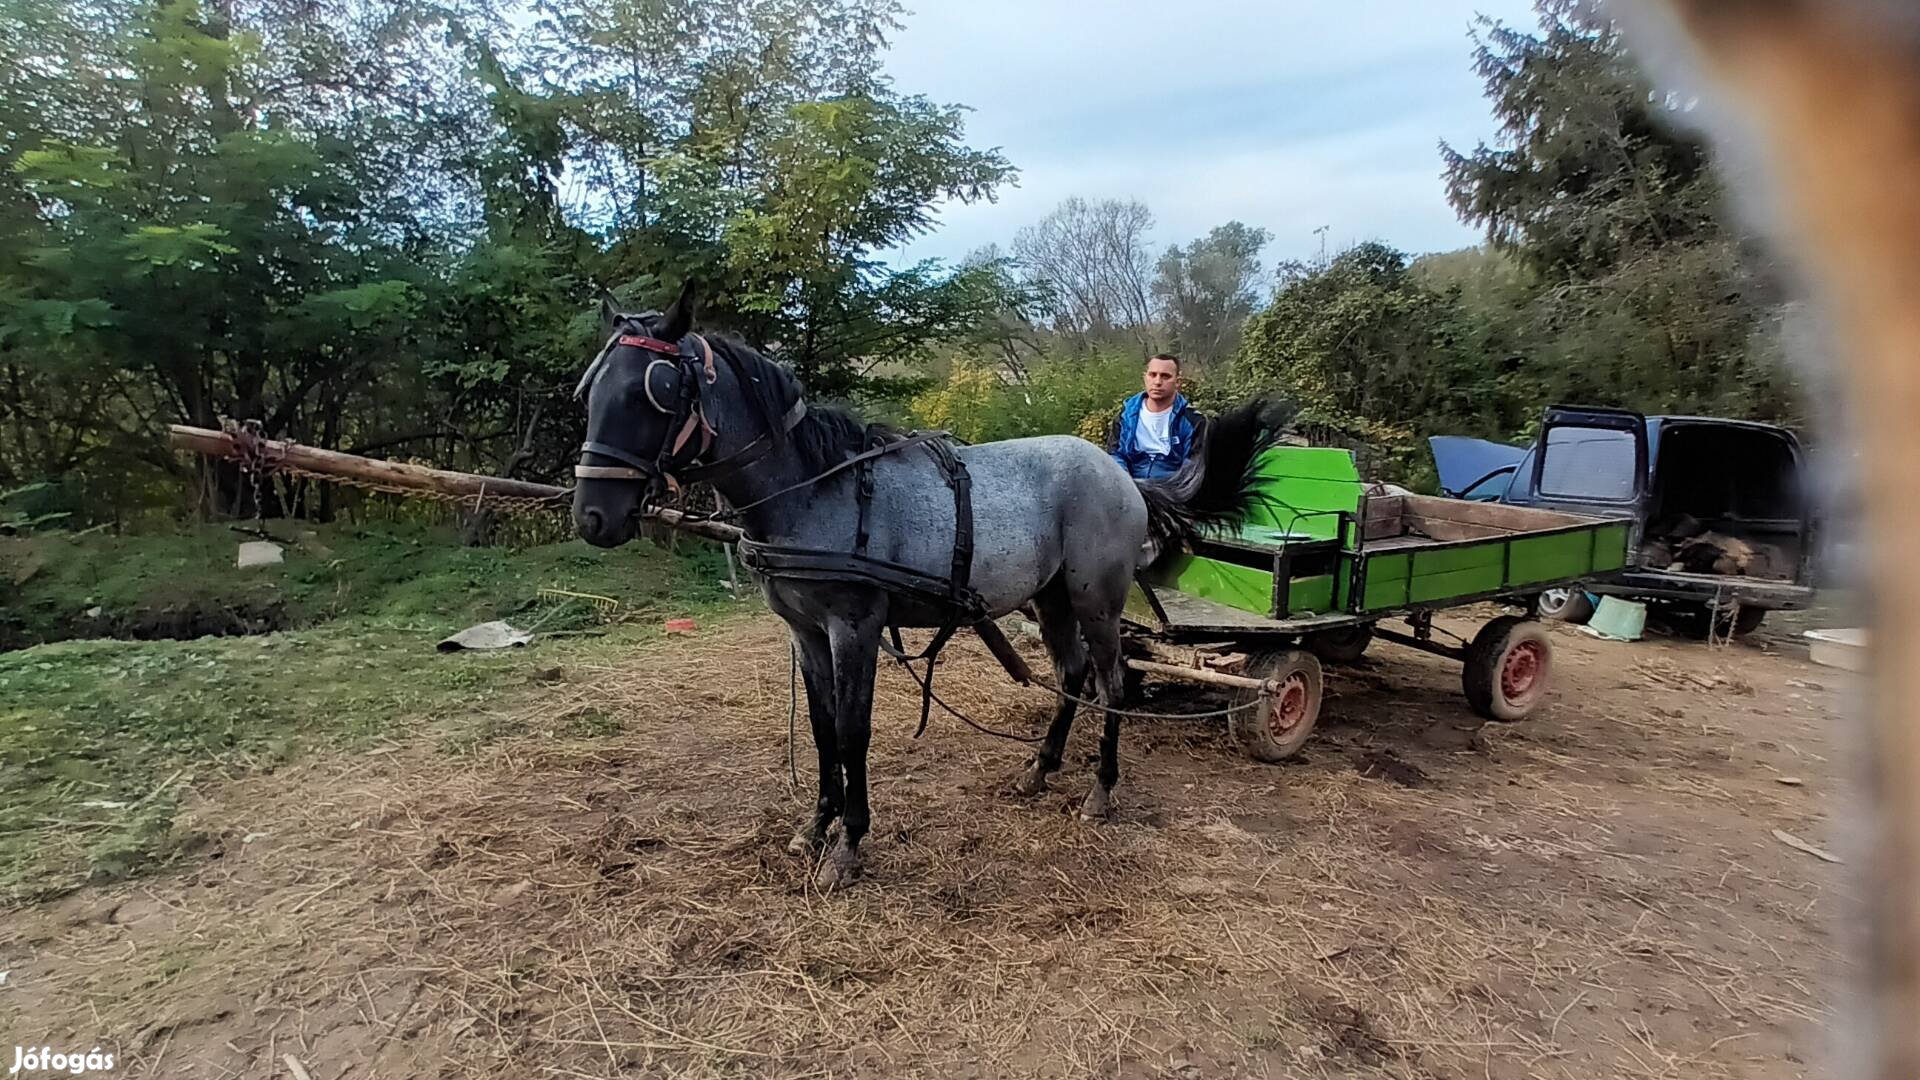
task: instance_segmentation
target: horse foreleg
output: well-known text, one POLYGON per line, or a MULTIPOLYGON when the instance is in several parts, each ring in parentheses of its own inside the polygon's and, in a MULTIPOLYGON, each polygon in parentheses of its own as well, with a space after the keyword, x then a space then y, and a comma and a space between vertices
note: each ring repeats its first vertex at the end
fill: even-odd
POLYGON ((811 822, 802 824, 788 847, 791 852, 800 854, 816 851, 825 843, 830 826, 842 813, 844 791, 836 726, 833 660, 828 636, 816 630, 803 631, 795 628, 793 636, 806 689, 809 721, 818 759, 818 798, 811 822))
POLYGON ((836 622, 829 627, 834 693, 834 721, 841 768, 846 781, 840 838, 823 860, 817 879, 823 891, 850 885, 861 873, 859 846, 870 826, 867 775, 867 759, 870 741, 871 713, 880 630, 879 618, 871 615, 858 622, 836 622))

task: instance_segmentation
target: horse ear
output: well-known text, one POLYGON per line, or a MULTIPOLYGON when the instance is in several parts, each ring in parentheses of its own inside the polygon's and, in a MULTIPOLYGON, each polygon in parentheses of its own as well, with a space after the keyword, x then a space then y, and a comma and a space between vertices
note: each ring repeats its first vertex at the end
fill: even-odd
POLYGON ((695 301, 695 284, 690 278, 684 284, 678 297, 662 316, 656 325, 655 336, 665 341, 676 342, 692 329, 695 301))
POLYGON ((609 295, 603 295, 599 302, 599 316, 602 326, 603 334, 611 335, 614 330, 619 319, 619 313, 609 295))

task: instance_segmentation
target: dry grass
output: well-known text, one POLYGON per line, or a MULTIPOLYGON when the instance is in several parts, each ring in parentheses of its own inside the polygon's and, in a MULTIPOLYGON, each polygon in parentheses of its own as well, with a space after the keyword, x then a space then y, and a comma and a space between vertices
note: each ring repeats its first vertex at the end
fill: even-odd
MULTIPOLYGON (((1683 748, 1646 748, 1643 785, 1605 775, 1647 732, 1581 712, 1579 729, 1491 729, 1491 757, 1421 749, 1418 703, 1452 674, 1419 657, 1342 682, 1342 710, 1365 726, 1331 724, 1305 763, 1274 770, 1230 756, 1217 724, 1162 722, 1130 729, 1116 821, 1092 828, 1074 818, 1091 750, 1085 723, 1054 792, 1029 802, 1004 794, 1026 751, 944 722, 910 742, 917 701, 905 677, 883 670, 878 697, 867 884, 827 897, 784 844, 811 804, 813 759, 801 716, 799 789, 786 776, 787 646, 777 625, 757 620, 661 645, 622 669, 578 668, 501 724, 517 734, 459 756, 416 744, 240 783, 202 806, 201 823, 225 837, 220 855, 183 881, 81 898, 8 924, 0 955, 33 957, 8 991, 16 1019, 123 1046, 134 1075, 269 1076, 262 1064, 293 1052, 316 1076, 1383 1076, 1795 1076, 1788 1055, 1821 1023, 1823 868, 1725 844, 1734 823, 1699 824, 1745 791, 1738 779, 1690 779, 1683 748), (1412 789, 1360 775, 1348 758, 1383 746, 1421 764, 1438 786, 1412 789), (610 716, 625 730, 606 738, 568 737, 580 715, 610 716), (1367 686, 1410 683, 1398 702, 1367 686)), ((1011 690, 983 652, 964 642, 941 668, 941 693, 995 726, 1030 730, 1046 704, 1036 692, 1011 690)))

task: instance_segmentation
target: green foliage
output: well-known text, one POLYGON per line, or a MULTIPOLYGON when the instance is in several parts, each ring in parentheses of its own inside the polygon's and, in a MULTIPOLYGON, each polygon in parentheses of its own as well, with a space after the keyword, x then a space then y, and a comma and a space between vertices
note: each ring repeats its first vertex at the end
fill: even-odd
POLYGON ((1341 253, 1322 268, 1288 268, 1270 306, 1247 322, 1244 344, 1232 376, 1237 383, 1277 393, 1300 406, 1297 423, 1322 438, 1350 442, 1401 456, 1412 454, 1418 437, 1444 424, 1450 430, 1483 431, 1493 418, 1485 415, 1490 374, 1480 357, 1464 350, 1459 294, 1426 288, 1410 270, 1405 254, 1379 244, 1366 244, 1341 253))
POLYGON ((918 426, 948 430, 970 441, 987 441, 1045 434, 1077 434, 1103 444, 1108 424, 1116 416, 1121 402, 1141 390, 1141 361, 1130 352, 1113 350, 1089 353, 1068 352, 1036 361, 1026 382, 1014 383, 993 367, 976 359, 954 365, 945 383, 912 399, 911 416, 918 426))
POLYGON ((1539 33, 1531 34, 1486 21, 1475 58, 1502 133, 1501 143, 1465 154, 1443 147, 1451 200, 1465 220, 1485 226, 1491 244, 1538 284, 1528 296, 1466 297, 1484 324, 1500 323, 1499 343, 1523 356, 1521 380, 1536 398, 1628 406, 1652 412, 1701 412, 1793 421, 1800 413, 1797 388, 1777 361, 1780 306, 1772 270, 1729 224, 1719 181, 1701 138, 1672 121, 1684 103, 1659 95, 1625 52, 1615 25, 1568 0, 1541 0, 1539 33))
MULTIPOLYGON (((213 426, 222 415, 261 420, 266 433, 338 450, 417 454, 452 468, 557 479, 579 442, 580 411, 567 394, 598 329, 587 314, 604 287, 646 307, 690 277, 702 283, 703 323, 776 346, 825 394, 849 394, 876 361, 919 361, 938 343, 967 338, 1007 302, 1006 276, 990 267, 886 269, 876 254, 928 230, 936 202, 989 198, 1013 173, 999 153, 965 145, 960 108, 897 92, 877 72, 898 7, 884 0, 655 0, 636 6, 554 3, 516 30, 490 5, 361 0, 237 7, 228 0, 10 0, 0 21, 0 327, 0 487, 70 476, 96 493, 84 519, 178 494, 192 470, 164 446, 164 421, 213 426)), ((193 476, 206 508, 251 515, 251 488, 224 466, 193 476)), ((335 507, 330 494, 305 508, 324 520, 335 507)))
POLYGON ((1165 323, 1171 349, 1182 357, 1183 366, 1201 369, 1232 354, 1238 344, 1243 323, 1254 312, 1260 299, 1255 290, 1261 274, 1259 254, 1271 237, 1267 231, 1230 221, 1184 247, 1171 246, 1159 262, 1153 290, 1165 323))

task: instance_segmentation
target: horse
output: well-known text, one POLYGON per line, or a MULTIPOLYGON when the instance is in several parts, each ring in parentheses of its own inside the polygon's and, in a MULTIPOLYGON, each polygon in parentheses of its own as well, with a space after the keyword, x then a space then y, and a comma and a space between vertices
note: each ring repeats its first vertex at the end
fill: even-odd
POLYGON ((1239 518, 1252 459, 1273 440, 1268 402, 1255 401, 1210 422, 1190 465, 1163 482, 1137 482, 1101 448, 1074 435, 1042 436, 955 447, 943 432, 903 435, 865 424, 847 410, 810 404, 791 372, 739 340, 693 334, 691 285, 664 313, 622 314, 601 303, 608 343, 580 381, 588 418, 571 510, 579 537, 609 548, 634 538, 644 509, 695 481, 712 485, 743 532, 742 561, 755 571, 768 604, 788 625, 804 681, 819 775, 816 808, 794 837, 790 851, 821 856, 816 880, 824 892, 851 884, 862 872, 860 845, 870 828, 867 767, 876 663, 885 630, 938 628, 942 634, 1025 607, 1035 612, 1060 695, 1050 726, 1013 789, 1026 796, 1041 793, 1057 769, 1088 676, 1104 721, 1098 765, 1080 814, 1091 822, 1107 819, 1119 773, 1119 704, 1123 695, 1121 612, 1136 572, 1152 558, 1239 518))

